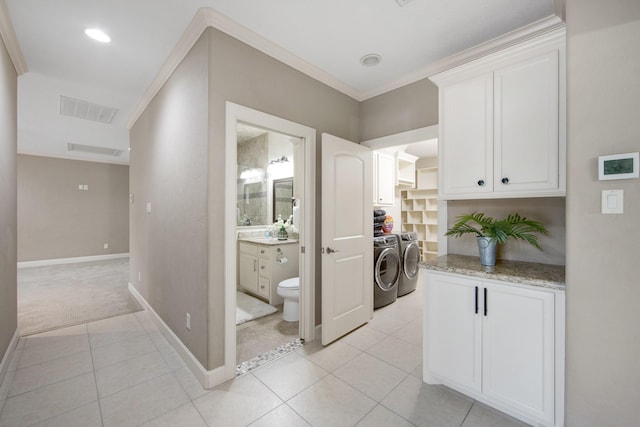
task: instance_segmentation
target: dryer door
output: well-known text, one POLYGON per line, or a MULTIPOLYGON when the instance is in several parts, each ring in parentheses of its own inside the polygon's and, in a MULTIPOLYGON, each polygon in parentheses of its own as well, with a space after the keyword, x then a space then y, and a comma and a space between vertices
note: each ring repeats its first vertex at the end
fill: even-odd
POLYGON ((393 248, 385 248, 380 253, 376 260, 374 268, 374 276, 376 285, 384 291, 388 291, 395 286, 400 274, 400 260, 397 251, 393 248))
POLYGON ((413 279, 417 277, 419 270, 420 252, 418 244, 416 242, 412 242, 405 247, 403 254, 403 274, 409 279, 413 279))

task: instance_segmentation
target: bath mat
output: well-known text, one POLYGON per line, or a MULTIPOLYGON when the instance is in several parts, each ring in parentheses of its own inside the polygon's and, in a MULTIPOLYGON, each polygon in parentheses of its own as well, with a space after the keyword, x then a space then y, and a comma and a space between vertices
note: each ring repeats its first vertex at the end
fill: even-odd
POLYGON ((245 293, 237 291, 236 324, 237 325, 269 315, 277 312, 278 309, 260 300, 245 293))

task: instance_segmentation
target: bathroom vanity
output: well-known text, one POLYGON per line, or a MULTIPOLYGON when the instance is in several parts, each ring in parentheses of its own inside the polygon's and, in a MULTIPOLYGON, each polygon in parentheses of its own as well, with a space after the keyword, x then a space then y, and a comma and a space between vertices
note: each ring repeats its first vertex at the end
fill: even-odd
POLYGON ((265 300, 272 305, 283 304, 283 298, 277 294, 277 286, 282 280, 299 276, 299 243, 295 238, 282 241, 271 238, 239 238, 238 243, 238 277, 240 289, 265 300))

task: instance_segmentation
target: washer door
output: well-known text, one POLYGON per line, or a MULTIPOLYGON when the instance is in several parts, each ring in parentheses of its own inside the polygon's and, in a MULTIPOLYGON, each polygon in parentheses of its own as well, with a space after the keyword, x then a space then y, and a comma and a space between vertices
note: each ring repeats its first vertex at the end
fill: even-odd
POLYGON ((417 277, 419 270, 420 252, 419 247, 417 243, 414 242, 407 245, 404 250, 403 255, 403 272, 405 276, 409 279, 413 279, 417 277))
POLYGON ((397 251, 391 248, 385 248, 380 253, 376 260, 374 268, 374 277, 376 285, 383 291, 387 291, 391 290, 398 280, 400 272, 400 260, 397 251))

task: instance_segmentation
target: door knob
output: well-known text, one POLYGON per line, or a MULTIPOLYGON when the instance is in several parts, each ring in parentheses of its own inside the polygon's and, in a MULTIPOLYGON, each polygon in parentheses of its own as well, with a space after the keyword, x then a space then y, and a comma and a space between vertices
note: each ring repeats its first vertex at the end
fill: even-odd
POLYGON ((501 182, 504 184, 508 184, 509 182, 509 178, 507 177, 503 177, 505 178, 502 178, 501 182))
POLYGON ((327 247, 326 252, 328 254, 334 253, 335 252, 339 252, 339 250, 336 250, 329 247, 327 247))
POLYGON ((485 182, 485 181, 481 179, 482 180, 478 180, 477 183, 478 186, 484 186, 485 182))

